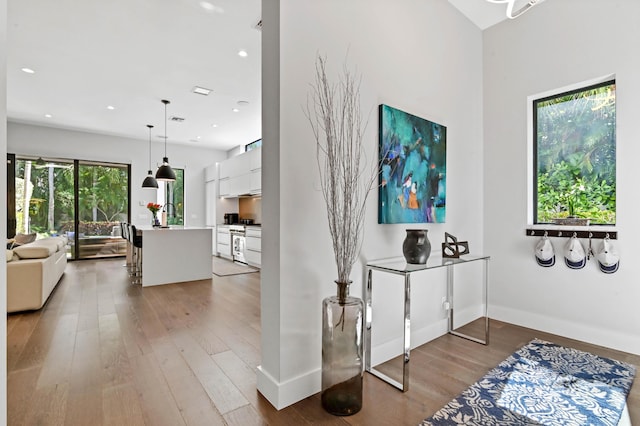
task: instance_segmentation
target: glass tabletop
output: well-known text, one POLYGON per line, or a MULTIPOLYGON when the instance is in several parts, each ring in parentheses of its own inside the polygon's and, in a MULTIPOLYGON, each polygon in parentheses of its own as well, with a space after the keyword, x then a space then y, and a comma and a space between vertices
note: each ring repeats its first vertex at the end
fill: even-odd
POLYGON ((429 257, 426 264, 408 264, 404 257, 399 257, 373 260, 367 263, 366 266, 371 269, 387 271, 398 273, 408 273, 448 266, 451 265, 471 262, 481 260, 488 260, 491 256, 479 255, 464 255, 459 258, 444 258, 440 255, 433 255, 429 257))

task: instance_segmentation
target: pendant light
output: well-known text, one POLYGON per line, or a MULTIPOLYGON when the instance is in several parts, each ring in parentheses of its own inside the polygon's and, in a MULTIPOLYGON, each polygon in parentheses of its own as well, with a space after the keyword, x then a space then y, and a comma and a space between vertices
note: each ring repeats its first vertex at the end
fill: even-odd
POLYGON ((167 100, 162 100, 162 102, 165 106, 165 133, 164 137, 165 141, 165 150, 162 164, 156 172, 155 178, 159 181, 171 181, 171 182, 176 180, 176 174, 170 166, 166 152, 167 138, 167 133, 166 129, 167 123, 167 105, 171 102, 167 100))
POLYGON ((144 180, 142 184, 142 188, 158 188, 158 184, 152 173, 151 166, 151 129, 155 126, 151 125, 147 125, 149 132, 149 167, 148 174, 144 180))

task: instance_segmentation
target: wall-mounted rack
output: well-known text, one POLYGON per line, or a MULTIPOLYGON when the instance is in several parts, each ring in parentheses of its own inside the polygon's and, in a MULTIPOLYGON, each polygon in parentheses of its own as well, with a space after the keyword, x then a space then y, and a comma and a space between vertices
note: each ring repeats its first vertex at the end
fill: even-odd
POLYGON ((525 230, 527 236, 544 236, 545 234, 549 237, 565 237, 570 238, 575 234, 577 238, 586 238, 603 239, 608 238, 613 240, 617 239, 617 231, 606 231, 584 230, 574 230, 570 228, 566 229, 535 229, 529 228, 525 230))

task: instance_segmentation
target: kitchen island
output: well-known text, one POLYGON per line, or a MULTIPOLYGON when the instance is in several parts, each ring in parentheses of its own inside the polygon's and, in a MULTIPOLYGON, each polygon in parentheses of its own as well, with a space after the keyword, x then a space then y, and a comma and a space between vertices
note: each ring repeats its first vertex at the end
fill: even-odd
POLYGON ((206 279, 212 278, 212 260, 211 256, 212 238, 212 230, 209 228, 173 226, 166 228, 143 227, 138 231, 142 233, 143 246, 142 251, 142 287, 206 279))

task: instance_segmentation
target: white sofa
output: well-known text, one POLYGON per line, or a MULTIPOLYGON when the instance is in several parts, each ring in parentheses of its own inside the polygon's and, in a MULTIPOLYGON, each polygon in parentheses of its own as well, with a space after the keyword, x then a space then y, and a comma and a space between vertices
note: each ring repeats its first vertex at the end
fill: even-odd
POLYGON ((14 312, 39 309, 43 306, 63 275, 67 262, 66 248, 67 242, 66 237, 49 237, 19 246, 7 251, 7 312, 14 312))

